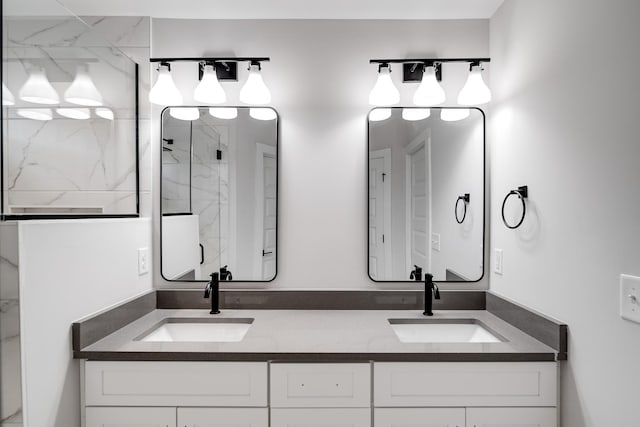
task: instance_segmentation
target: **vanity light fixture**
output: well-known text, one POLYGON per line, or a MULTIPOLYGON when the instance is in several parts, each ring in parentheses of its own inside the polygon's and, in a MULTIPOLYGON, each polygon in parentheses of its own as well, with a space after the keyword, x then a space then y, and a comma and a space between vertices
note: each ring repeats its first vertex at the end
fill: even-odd
POLYGON ((78 105, 94 107, 103 105, 103 97, 95 85, 89 74, 88 64, 81 64, 77 66, 75 78, 70 87, 64 92, 64 98, 67 102, 78 105))
POLYGON ((443 108, 441 111, 441 120, 448 122, 452 122, 459 121, 463 120, 470 116, 470 110, 462 108, 443 108))
POLYGON ((228 120, 235 119, 238 114, 237 108, 229 107, 213 107, 209 109, 209 113, 212 117, 224 120, 228 120))
POLYGON ((226 94, 218 80, 214 62, 205 62, 200 65, 203 69, 203 73, 201 81, 194 90, 194 100, 205 105, 216 104, 220 104, 226 102, 226 94))
POLYGON ((104 107, 100 107, 95 109, 95 114, 99 117, 108 120, 113 121, 115 117, 114 116, 114 111, 109 108, 104 107))
POLYGON ((57 108, 56 111, 57 114, 63 117, 72 119, 77 120, 88 120, 91 116, 90 110, 87 108, 57 108))
POLYGON ((378 69, 378 77, 376 83, 371 91, 369 95, 369 104, 373 106, 391 106, 400 102, 400 94, 398 90, 395 86, 391 78, 391 69, 389 63, 380 63, 378 69))
POLYGON ((431 116, 431 109, 427 108, 404 108, 402 111, 402 118, 407 121, 418 121, 426 119, 431 116))
POLYGON ((438 81, 436 75, 436 67, 435 63, 424 67, 422 80, 418 88, 414 94, 413 103, 417 106, 435 106, 444 103, 446 99, 445 91, 444 90, 438 81))
MULTIPOLYGON (((39 67, 32 70, 27 80, 20 90, 19 93, 19 98, 26 102, 47 105, 57 105, 60 101, 60 97, 47 78, 44 68, 39 67)), ((26 111, 31 111, 27 109, 26 111)))
POLYGON ((5 106, 10 106, 15 105, 15 98, 14 96, 3 82, 2 83, 2 105, 5 106))
POLYGON ((53 116, 52 110, 49 108, 21 108, 16 111, 17 115, 27 119, 33 120, 44 121, 48 121, 52 120, 53 116))
POLYGON ((392 111, 390 108, 374 108, 369 114, 369 120, 373 122, 383 121, 388 119, 391 117, 392 111))
POLYGON ((158 67, 159 75, 156 82, 149 93, 149 101, 154 104, 162 106, 178 106, 183 104, 183 96, 177 88, 171 75, 171 67, 169 62, 160 62, 159 69, 158 67))
POLYGON ((249 116, 257 120, 265 121, 276 120, 277 116, 276 112, 270 108, 249 108, 249 116))
POLYGON ((465 84, 458 97, 458 104, 466 106, 480 105, 485 104, 491 101, 491 92, 482 78, 482 65, 478 62, 476 63, 471 63, 469 75, 465 84))
POLYGON ((176 119, 186 121, 194 121, 199 119, 200 115, 199 109, 194 107, 184 108, 179 107, 175 108, 169 108, 169 112, 171 116, 176 119))
POLYGON ((249 75, 247 80, 241 89, 240 94, 240 101, 246 104, 253 105, 265 105, 271 103, 271 93, 263 81, 261 73, 261 64, 257 61, 251 61, 249 68, 249 75))

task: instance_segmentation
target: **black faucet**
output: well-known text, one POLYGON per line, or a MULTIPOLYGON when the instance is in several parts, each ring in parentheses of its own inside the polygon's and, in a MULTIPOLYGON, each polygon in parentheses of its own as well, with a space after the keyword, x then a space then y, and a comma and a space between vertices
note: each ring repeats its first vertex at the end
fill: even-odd
POLYGON ((228 270, 228 265, 226 265, 220 268, 220 281, 229 281, 233 280, 231 271, 228 270))
POLYGON ((414 265, 414 269, 411 271, 410 276, 410 280, 421 281, 422 279, 422 268, 416 265, 414 265))
POLYGON ((433 316, 433 298, 440 300, 440 295, 438 286, 433 282, 433 274, 426 273, 424 282, 425 284, 425 296, 424 294, 425 302, 425 309, 423 314, 426 316, 433 316))
POLYGON ((220 314, 219 303, 219 272, 215 272, 210 275, 211 279, 207 284, 204 294, 204 299, 211 297, 211 309, 210 314, 220 314))

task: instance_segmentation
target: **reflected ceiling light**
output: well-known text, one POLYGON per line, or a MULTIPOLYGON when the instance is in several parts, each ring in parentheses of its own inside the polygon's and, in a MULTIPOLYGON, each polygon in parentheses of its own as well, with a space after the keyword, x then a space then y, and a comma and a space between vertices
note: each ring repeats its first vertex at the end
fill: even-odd
POLYGON ((2 105, 5 106, 10 106, 15 105, 15 98, 14 96, 3 82, 2 83, 2 105))
POLYGON ((169 108, 169 112, 172 117, 179 120, 190 121, 198 120, 200 116, 199 108, 169 108))
POLYGON ((265 105, 271 103, 271 94, 264 82, 261 75, 261 64, 257 61, 250 61, 249 76, 246 82, 243 86, 240 92, 240 101, 246 104, 253 105, 265 105))
POLYGON ((389 63, 383 63, 379 65, 379 73, 377 81, 369 95, 369 104, 375 106, 391 106, 400 102, 400 95, 399 91, 395 86, 390 76, 391 70, 389 63))
POLYGON ((220 119, 227 120, 235 119, 238 114, 237 108, 227 107, 215 107, 209 109, 209 114, 213 117, 220 119))
POLYGON ((89 74, 88 65, 82 64, 77 66, 76 75, 74 80, 69 88, 65 91, 64 96, 65 101, 74 104, 93 107, 103 105, 103 97, 95 85, 89 74))
POLYGON ((407 121, 418 121, 423 120, 431 116, 431 110, 428 108, 404 108, 402 111, 402 118, 407 121))
POLYGON ((270 108, 250 108, 249 111, 250 117, 251 117, 257 120, 267 121, 272 120, 276 120, 277 116, 276 112, 270 108))
POLYGON ((208 105, 209 104, 220 104, 226 102, 226 94, 219 82, 217 76, 214 64, 212 63, 205 63, 204 67, 203 76, 200 82, 194 90, 194 100, 200 103, 208 105))
POLYGON ((182 95, 175 85, 170 70, 170 64, 167 62, 161 62, 159 68, 159 74, 155 84, 152 88, 149 94, 149 101, 154 104, 162 106, 169 106, 182 105, 183 101, 182 95))
POLYGON ((20 116, 27 119, 42 121, 48 121, 52 120, 53 116, 52 110, 48 108, 26 108, 24 109, 18 109, 16 113, 20 116))
POLYGON ((36 68, 31 71, 27 80, 20 90, 19 93, 19 98, 26 102, 48 105, 54 105, 59 104, 60 99, 58 94, 49 81, 43 68, 36 68))
POLYGON ((97 116, 107 120, 113 121, 114 119, 114 114, 112 110, 109 108, 103 107, 101 108, 97 108, 95 109, 95 113, 97 116))
POLYGON ((463 120, 470 116, 470 109, 458 109, 446 108, 441 110, 441 120, 449 122, 453 122, 463 120))
POLYGON ((369 116, 369 120, 373 122, 382 121, 386 120, 391 117, 392 111, 390 108, 377 108, 370 111, 369 116))
POLYGON ((458 97, 458 104, 468 106, 485 104, 491 101, 491 91, 485 83, 482 77, 482 68, 480 64, 476 63, 471 63, 470 72, 466 82, 458 97))
POLYGON ((422 80, 414 95, 413 100, 414 104, 418 106, 433 106, 441 104, 445 101, 446 97, 445 92, 438 81, 436 74, 436 68, 434 64, 426 66, 424 70, 422 80))
POLYGON ((85 120, 91 118, 90 110, 87 108, 57 108, 56 113, 64 117, 77 120, 85 120))

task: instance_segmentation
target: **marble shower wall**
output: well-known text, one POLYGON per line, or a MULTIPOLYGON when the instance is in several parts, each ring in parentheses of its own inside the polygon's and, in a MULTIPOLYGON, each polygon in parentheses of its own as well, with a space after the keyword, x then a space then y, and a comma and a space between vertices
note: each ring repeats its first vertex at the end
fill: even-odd
POLYGON ((83 213, 128 214, 136 212, 135 134, 136 130, 133 78, 136 72, 132 60, 139 64, 140 134, 139 149, 141 214, 150 217, 151 163, 149 146, 150 140, 150 107, 148 102, 149 78, 149 19, 134 17, 84 17, 84 23, 76 18, 26 18, 10 17, 5 20, 5 82, 14 95, 18 93, 32 66, 43 66, 53 85, 61 96, 73 79, 78 61, 87 60, 91 76, 104 98, 105 102, 114 112, 116 120, 111 121, 93 116, 90 120, 66 119, 56 115, 52 121, 40 122, 17 117, 15 108, 8 109, 5 134, 5 213, 83 213))

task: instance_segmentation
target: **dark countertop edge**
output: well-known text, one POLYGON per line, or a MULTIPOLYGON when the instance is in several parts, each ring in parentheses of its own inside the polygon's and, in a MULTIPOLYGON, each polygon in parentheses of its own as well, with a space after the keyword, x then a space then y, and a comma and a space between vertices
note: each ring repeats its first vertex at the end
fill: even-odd
POLYGON ((556 354, 547 352, 543 353, 400 353, 259 353, 219 353, 197 352, 108 352, 74 351, 74 358, 101 361, 194 361, 247 362, 300 363, 327 363, 388 362, 552 362, 556 361, 556 354))

